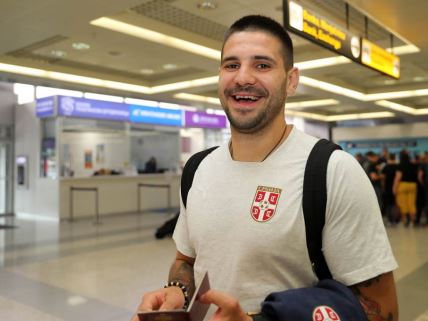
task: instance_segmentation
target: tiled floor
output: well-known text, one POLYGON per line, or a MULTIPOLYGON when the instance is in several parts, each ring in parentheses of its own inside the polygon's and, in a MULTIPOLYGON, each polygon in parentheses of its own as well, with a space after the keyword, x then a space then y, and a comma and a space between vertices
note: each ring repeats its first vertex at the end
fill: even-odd
MULTIPOLYGON (((164 283, 167 277, 169 266, 175 256, 175 248, 171 239, 156 240, 153 236, 155 229, 167 219, 168 215, 160 213, 147 213, 140 215, 126 215, 103 218, 101 225, 93 225, 91 221, 63 222, 59 223, 8 218, 0 217, 0 224, 17 225, 14 229, 0 229, 0 320, 5 321, 99 321, 130 320, 143 292, 157 288, 164 283)), ((401 321, 428 321, 428 228, 406 228, 399 226, 387 230, 400 267, 395 273, 399 297, 401 321)))

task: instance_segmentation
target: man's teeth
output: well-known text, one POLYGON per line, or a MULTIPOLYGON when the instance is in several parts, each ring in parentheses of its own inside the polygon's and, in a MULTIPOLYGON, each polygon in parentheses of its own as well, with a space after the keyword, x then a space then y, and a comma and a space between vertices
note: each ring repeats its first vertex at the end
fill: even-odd
POLYGON ((255 101, 259 99, 258 97, 252 96, 235 96, 235 97, 237 100, 242 99, 255 101))

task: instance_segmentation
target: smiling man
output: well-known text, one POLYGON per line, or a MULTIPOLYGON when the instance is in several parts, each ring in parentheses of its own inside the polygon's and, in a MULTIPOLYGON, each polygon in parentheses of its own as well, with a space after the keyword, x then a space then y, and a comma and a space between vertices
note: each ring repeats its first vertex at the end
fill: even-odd
MULTIPOLYGON (((293 52, 291 39, 281 25, 269 18, 261 16, 247 16, 234 23, 226 35, 222 51, 218 92, 223 107, 231 124, 231 141, 208 154, 199 165, 187 197, 187 205, 182 202, 179 220, 173 237, 177 248, 176 258, 170 270, 169 282, 165 288, 144 295, 139 311, 182 308, 207 270, 209 274, 212 289, 203 296, 204 301, 218 306, 217 312, 209 317, 214 321, 251 320, 246 311, 260 311, 260 304, 269 293, 311 287, 318 281, 312 270, 308 254, 305 235, 305 224, 302 209, 303 178, 307 159, 317 139, 301 132, 285 121, 284 110, 287 96, 295 93, 300 73, 293 66, 293 52)), ((363 308, 369 320, 398 320, 395 287, 392 272, 397 266, 388 241, 372 186, 361 167, 352 156, 342 151, 334 151, 328 164, 326 221, 323 232, 323 252, 334 279, 350 287, 363 308)), ((314 311, 314 318, 329 314, 332 320, 339 320, 335 312, 321 305, 314 311)), ((280 320, 288 320, 284 314, 280 320)))

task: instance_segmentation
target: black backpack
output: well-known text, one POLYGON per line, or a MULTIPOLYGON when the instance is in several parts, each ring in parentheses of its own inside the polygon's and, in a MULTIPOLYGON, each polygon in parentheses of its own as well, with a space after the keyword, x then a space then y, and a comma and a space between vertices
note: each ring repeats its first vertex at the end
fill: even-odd
MULTIPOLYGON (((341 148, 337 145, 325 139, 320 139, 314 146, 308 158, 305 170, 303 190, 303 210, 305 219, 306 237, 309 255, 313 269, 319 280, 328 279, 332 277, 322 252, 322 232, 325 221, 325 212, 327 197, 326 181, 328 160, 333 151, 341 148)), ((188 193, 192 185, 195 173, 199 165, 203 159, 219 146, 216 146, 194 154, 187 162, 183 170, 181 182, 181 194, 183 203, 186 208, 188 193)))

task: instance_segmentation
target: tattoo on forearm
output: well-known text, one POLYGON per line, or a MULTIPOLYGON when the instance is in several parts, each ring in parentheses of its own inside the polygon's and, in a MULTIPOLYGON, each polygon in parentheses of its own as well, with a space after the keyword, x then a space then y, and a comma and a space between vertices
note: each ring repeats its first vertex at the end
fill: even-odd
POLYGON ((178 260, 171 267, 169 275, 169 281, 178 281, 185 285, 187 288, 189 293, 189 297, 193 297, 192 296, 195 290, 194 271, 192 266, 188 263, 187 262, 178 260))
POLYGON ((374 278, 355 285, 350 287, 352 291, 357 297, 361 304, 367 316, 369 321, 393 321, 393 314, 390 312, 387 313, 387 315, 383 315, 381 309, 381 305, 373 299, 362 293, 361 289, 369 287, 375 284, 375 283, 379 283, 381 276, 378 276, 374 278))

